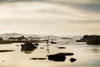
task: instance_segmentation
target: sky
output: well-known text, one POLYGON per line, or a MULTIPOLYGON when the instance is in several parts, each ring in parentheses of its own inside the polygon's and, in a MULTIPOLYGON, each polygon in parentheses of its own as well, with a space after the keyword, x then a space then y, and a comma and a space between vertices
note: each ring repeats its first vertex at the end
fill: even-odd
POLYGON ((84 35, 86 34, 99 35, 100 33, 100 0, 0 0, 0 33, 8 33, 13 32, 27 34, 31 34, 48 35, 61 35, 59 36, 68 35, 84 35))

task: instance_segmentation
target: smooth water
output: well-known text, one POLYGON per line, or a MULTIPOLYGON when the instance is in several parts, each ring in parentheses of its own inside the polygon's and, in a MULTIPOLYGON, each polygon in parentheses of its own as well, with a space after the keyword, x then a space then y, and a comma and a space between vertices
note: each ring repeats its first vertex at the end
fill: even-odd
POLYGON ((0 46, 0 50, 14 50, 16 51, 8 52, 0 52, 0 67, 100 67, 100 46, 98 45, 96 46, 92 45, 88 45, 84 43, 70 42, 71 43, 57 44, 51 44, 48 48, 46 43, 39 43, 39 44, 38 48, 31 52, 25 52, 23 51, 22 53, 21 48, 21 43, 5 44, 1 44, 0 46), (48 55, 59 53, 62 52, 64 53, 65 51, 65 53, 70 52, 74 53, 74 55, 72 56, 66 56, 66 60, 64 62, 50 61, 49 59, 48 61, 47 54, 48 55), (47 58, 47 59, 43 60, 33 60, 29 58, 47 58), (70 63, 70 58, 73 58, 78 59, 76 61, 72 63, 71 61, 70 63), (58 49, 58 47, 65 47, 65 49, 58 49))

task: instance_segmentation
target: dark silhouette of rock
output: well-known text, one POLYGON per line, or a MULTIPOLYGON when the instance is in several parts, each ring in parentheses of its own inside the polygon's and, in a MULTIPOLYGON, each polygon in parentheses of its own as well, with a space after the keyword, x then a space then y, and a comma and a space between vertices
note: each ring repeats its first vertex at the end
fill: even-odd
POLYGON ((75 62, 77 60, 75 58, 71 58, 70 60, 71 62, 75 62))
POLYGON ((66 49, 66 47, 58 47, 58 49, 66 49))
POLYGON ((98 35, 84 35, 82 39, 78 40, 75 41, 78 42, 86 42, 87 44, 96 45, 100 45, 100 36, 98 35))
POLYGON ((65 61, 66 58, 65 55, 57 54, 53 54, 55 55, 50 55, 49 54, 48 59, 54 61, 59 61, 57 62, 61 61, 65 61))
POLYGON ((48 58, 30 58, 33 60, 46 60, 48 58))
POLYGON ((60 55, 70 56, 74 55, 74 53, 56 53, 60 55))
POLYGON ((21 50, 26 51, 32 51, 37 48, 34 44, 31 43, 33 42, 25 42, 25 44, 22 44, 21 47, 22 47, 21 50))
POLYGON ((56 53, 58 54, 48 55, 48 59, 54 61, 59 61, 57 62, 64 61, 65 61, 67 55, 68 56, 75 55, 72 53, 56 53))
POLYGON ((15 45, 18 46, 20 45, 15 45))
POLYGON ((33 45, 37 46, 40 44, 36 43, 33 45))
POLYGON ((13 50, 0 50, 0 52, 11 52, 15 50, 13 50))
POLYGON ((57 44, 57 42, 49 42, 52 44, 57 44))

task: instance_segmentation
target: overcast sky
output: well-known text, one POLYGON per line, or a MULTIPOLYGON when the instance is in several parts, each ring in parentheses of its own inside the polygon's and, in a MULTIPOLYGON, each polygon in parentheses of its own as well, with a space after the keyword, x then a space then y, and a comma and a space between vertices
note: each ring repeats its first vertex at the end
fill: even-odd
POLYGON ((76 35, 93 34, 100 34, 100 0, 0 0, 0 33, 9 32, 13 32, 29 34, 39 34, 60 35, 76 35))

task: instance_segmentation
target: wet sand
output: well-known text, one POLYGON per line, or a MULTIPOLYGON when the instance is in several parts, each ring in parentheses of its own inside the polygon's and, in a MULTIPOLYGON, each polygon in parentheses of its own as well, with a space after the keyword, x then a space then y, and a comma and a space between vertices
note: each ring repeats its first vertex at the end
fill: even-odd
POLYGON ((5 45, 0 45, 1 52, 0 55, 0 67, 35 67, 33 66, 38 67, 63 67, 67 66, 68 67, 81 67, 79 66, 84 67, 98 67, 100 66, 99 61, 100 63, 100 46, 96 46, 88 45, 83 43, 79 43, 73 42, 74 43, 66 44, 62 44, 64 45, 58 44, 53 44, 48 47, 47 48, 47 44, 45 43, 39 43, 39 46, 36 47, 38 48, 32 51, 33 52, 28 53, 24 51, 22 53, 21 48, 21 43, 16 43, 5 45), (67 56, 66 54, 65 58, 66 57, 65 61, 61 62, 52 61, 48 59, 48 55, 53 55, 58 53, 73 53, 75 54, 71 56, 67 56), (60 49, 57 47, 65 47, 65 49, 60 49), (6 50, 13 50, 15 51, 10 51, 10 52, 6 50), (43 49, 40 48, 43 47, 43 49), (15 46, 18 45, 20 46, 15 46), (73 58, 75 59, 70 59, 73 58), (2 51, 3 50, 5 51, 2 51))

